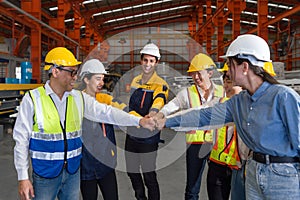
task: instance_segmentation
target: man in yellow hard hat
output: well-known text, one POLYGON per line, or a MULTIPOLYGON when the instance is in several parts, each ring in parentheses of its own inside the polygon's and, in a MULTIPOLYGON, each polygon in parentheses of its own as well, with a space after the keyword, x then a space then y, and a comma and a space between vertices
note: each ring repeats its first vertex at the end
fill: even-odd
POLYGON ((22 100, 13 133, 13 137, 16 143, 14 150, 14 159, 19 181, 19 194, 21 199, 29 199, 33 198, 37 200, 51 199, 74 200, 79 199, 79 192, 80 174, 79 169, 81 156, 82 144, 81 137, 83 117, 93 121, 120 125, 123 126, 139 126, 148 127, 152 130, 151 126, 155 123, 149 118, 136 117, 113 107, 98 103, 95 99, 89 95, 73 89, 77 76, 77 65, 81 63, 74 56, 69 50, 63 47, 57 47, 48 52, 45 59, 45 70, 49 70, 49 79, 45 85, 37 88, 26 93, 22 100), (32 167, 32 184, 29 178, 29 155, 30 155, 32 167))
MULTIPOLYGON (((156 120, 162 118, 180 110, 184 110, 189 108, 193 108, 212 105, 220 100, 224 95, 224 91, 223 86, 214 84, 211 80, 216 66, 213 60, 207 55, 199 52, 192 60, 187 72, 191 73, 194 83, 193 85, 180 91, 173 100, 166 104, 154 118, 156 120)), ((194 130, 186 133, 187 152, 186 153, 186 162, 187 178, 185 192, 185 200, 198 199, 201 183, 202 174, 208 157, 212 140, 212 130, 207 130, 203 131, 199 130, 194 130)))

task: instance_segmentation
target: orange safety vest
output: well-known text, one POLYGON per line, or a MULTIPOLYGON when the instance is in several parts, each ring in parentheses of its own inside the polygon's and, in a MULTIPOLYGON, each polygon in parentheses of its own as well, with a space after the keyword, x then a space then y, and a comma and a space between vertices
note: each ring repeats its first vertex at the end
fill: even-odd
MULTIPOLYGON (((238 162, 241 163, 241 160, 238 151, 237 133, 235 125, 233 127, 233 132, 232 136, 228 142, 227 141, 227 137, 229 136, 228 132, 230 126, 225 126, 216 130, 215 139, 215 143, 211 151, 209 159, 219 164, 223 165, 227 165, 232 168, 237 169, 238 169, 238 162)), ((222 102, 228 100, 228 99, 223 98, 219 101, 222 102)))
MULTIPOLYGON (((186 133, 186 143, 193 144, 201 144, 205 142, 212 143, 213 135, 213 130, 194 130, 186 133)), ((196 85, 192 85, 191 87, 187 88, 187 90, 190 106, 192 108, 200 107, 202 104, 201 97, 197 88, 196 85)), ((215 84, 214 97, 218 97, 220 98, 224 96, 224 90, 222 86, 216 85, 215 84)))

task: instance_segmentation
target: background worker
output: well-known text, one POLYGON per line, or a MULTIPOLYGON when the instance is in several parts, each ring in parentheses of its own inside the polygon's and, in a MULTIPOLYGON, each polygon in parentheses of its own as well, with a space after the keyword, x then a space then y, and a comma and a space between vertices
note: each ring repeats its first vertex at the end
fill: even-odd
MULTIPOLYGON (((192 60, 187 72, 191 73, 194 83, 193 85, 180 91, 173 100, 163 107, 159 113, 153 119, 159 119, 181 110, 200 107, 205 105, 207 106, 212 105, 220 100, 224 95, 224 91, 223 86, 214 84, 211 80, 213 74, 213 70, 216 69, 216 65, 210 57, 202 53, 198 53, 192 60)), ((185 192, 185 200, 191 200, 198 199, 201 185, 202 174, 211 148, 212 140, 212 130, 194 130, 186 133, 187 152, 186 153, 186 164, 187 176, 185 192)))
MULTIPOLYGON (((141 200, 156 200, 160 199, 159 185, 157 180, 156 169, 156 163, 158 144, 160 141, 160 132, 152 132, 146 129, 137 127, 128 127, 125 145, 125 154, 127 173, 131 181, 135 194, 136 199, 141 200), (146 197, 145 190, 146 185, 148 192, 148 197, 146 197), (143 178, 140 172, 141 169, 143 176, 143 178)), ((129 102, 129 113, 139 116, 149 116, 151 117, 159 111, 166 103, 169 89, 167 83, 156 74, 156 68, 161 56, 158 48, 155 44, 151 43, 145 45, 140 52, 141 56, 141 61, 142 73, 134 78, 131 83, 131 94, 129 102)))
MULTIPOLYGON (((115 134, 113 125, 91 121, 84 117, 82 125, 82 135, 83 145, 82 149, 81 172, 80 171, 81 179, 80 187, 83 200, 96 200, 98 196, 98 186, 102 193, 103 199, 106 200, 118 200, 118 190, 115 169, 117 162, 117 155, 115 134)), ((95 98, 99 102, 111 105, 112 100, 112 96, 104 93, 100 93, 104 83, 104 77, 107 72, 106 72, 103 64, 97 59, 90 59, 83 64, 80 70, 79 76, 81 81, 80 86, 85 93, 95 98)))
POLYGON ((33 198, 37 200, 53 199, 57 198, 61 200, 72 200, 79 199, 79 191, 80 175, 79 170, 81 155, 82 144, 81 139, 82 121, 83 117, 94 121, 115 124, 123 126, 139 126, 148 127, 152 130, 150 126, 155 122, 150 118, 143 118, 134 116, 113 107, 98 103, 94 98, 73 88, 77 77, 77 67, 81 62, 77 61, 72 53, 67 49, 63 47, 57 47, 48 52, 45 59, 46 64, 44 69, 49 71, 49 79, 45 85, 37 88, 26 93, 22 100, 14 128, 13 137, 16 143, 14 150, 14 160, 19 182, 19 191, 20 199, 25 200, 33 198), (29 179, 29 153, 30 155, 33 173, 32 175, 33 185, 29 179))
MULTIPOLYGON (((232 172, 234 169, 238 169, 241 165, 240 150, 239 152, 241 146, 247 149, 241 141, 238 141, 238 137, 235 125, 227 125, 217 130, 214 135, 214 144, 211 151, 209 158, 208 170, 207 177, 207 190, 208 196, 210 200, 228 200, 230 195, 231 188, 232 172)), ((222 78, 223 80, 223 86, 225 90, 226 97, 221 99, 219 102, 224 102, 230 98, 234 95, 242 91, 242 88, 238 86, 234 86, 226 73, 228 70, 228 66, 225 64, 222 70, 223 74, 222 78)))
POLYGON ((234 122, 237 128, 237 131, 243 141, 253 153, 253 157, 247 160, 246 171, 246 199, 300 199, 299 181, 300 173, 300 97, 295 91, 286 86, 278 84, 278 81, 263 69, 265 62, 271 62, 269 46, 265 40, 258 36, 249 34, 238 36, 230 45, 226 53, 223 57, 227 59, 229 69, 228 74, 235 85, 241 86, 244 90, 231 98, 222 104, 218 104, 212 107, 198 110, 192 110, 179 115, 157 121, 157 127, 162 128, 165 120, 166 127, 193 127, 206 128, 206 126, 213 126, 222 125, 227 123, 234 122))

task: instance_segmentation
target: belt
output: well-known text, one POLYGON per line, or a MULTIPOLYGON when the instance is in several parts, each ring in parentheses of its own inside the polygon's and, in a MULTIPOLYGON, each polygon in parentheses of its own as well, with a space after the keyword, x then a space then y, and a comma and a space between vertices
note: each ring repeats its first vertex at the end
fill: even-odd
POLYGON ((300 162, 300 158, 298 157, 283 157, 267 155, 259 153, 253 152, 253 160, 257 161, 258 162, 266 164, 273 163, 291 163, 300 162))

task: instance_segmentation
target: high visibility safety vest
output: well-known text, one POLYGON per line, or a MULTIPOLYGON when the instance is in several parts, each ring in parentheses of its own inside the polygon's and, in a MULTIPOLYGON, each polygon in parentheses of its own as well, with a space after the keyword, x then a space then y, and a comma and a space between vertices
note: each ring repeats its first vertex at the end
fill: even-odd
MULTIPOLYGON (((206 131, 200 130, 194 130, 186 133, 186 142, 190 144, 201 144, 205 142, 207 142, 211 143, 213 140, 213 130, 204 130, 206 131)), ((193 85, 188 88, 187 89, 187 90, 190 106, 192 108, 200 107, 202 104, 201 97, 198 90, 196 85, 193 85)), ((224 95, 224 91, 223 87, 219 85, 215 85, 214 96, 214 98, 222 98, 224 95)))
MULTIPOLYGON (((227 165, 232 168, 237 169, 238 169, 238 164, 236 163, 241 162, 238 150, 237 134, 235 125, 233 126, 225 126, 216 130, 215 139, 215 143, 211 151, 209 159, 219 164, 223 165, 227 165), (232 131, 230 135, 228 131, 232 131), (231 127, 231 129, 228 128, 231 127), (230 138, 227 137, 232 137, 230 138)), ((229 99, 224 97, 225 101, 229 99)))
POLYGON ((46 178, 53 178, 59 175, 64 167, 70 174, 74 174, 79 169, 82 149, 81 132, 81 128, 83 116, 83 98, 81 92, 77 91, 79 95, 69 95, 66 102, 66 114, 64 128, 61 124, 59 114, 53 101, 49 95, 47 95, 44 87, 40 87, 30 91, 30 95, 33 101, 34 107, 34 122, 32 135, 30 139, 29 149, 32 162, 33 171, 40 176, 46 178), (81 106, 76 104, 81 103, 81 106))

